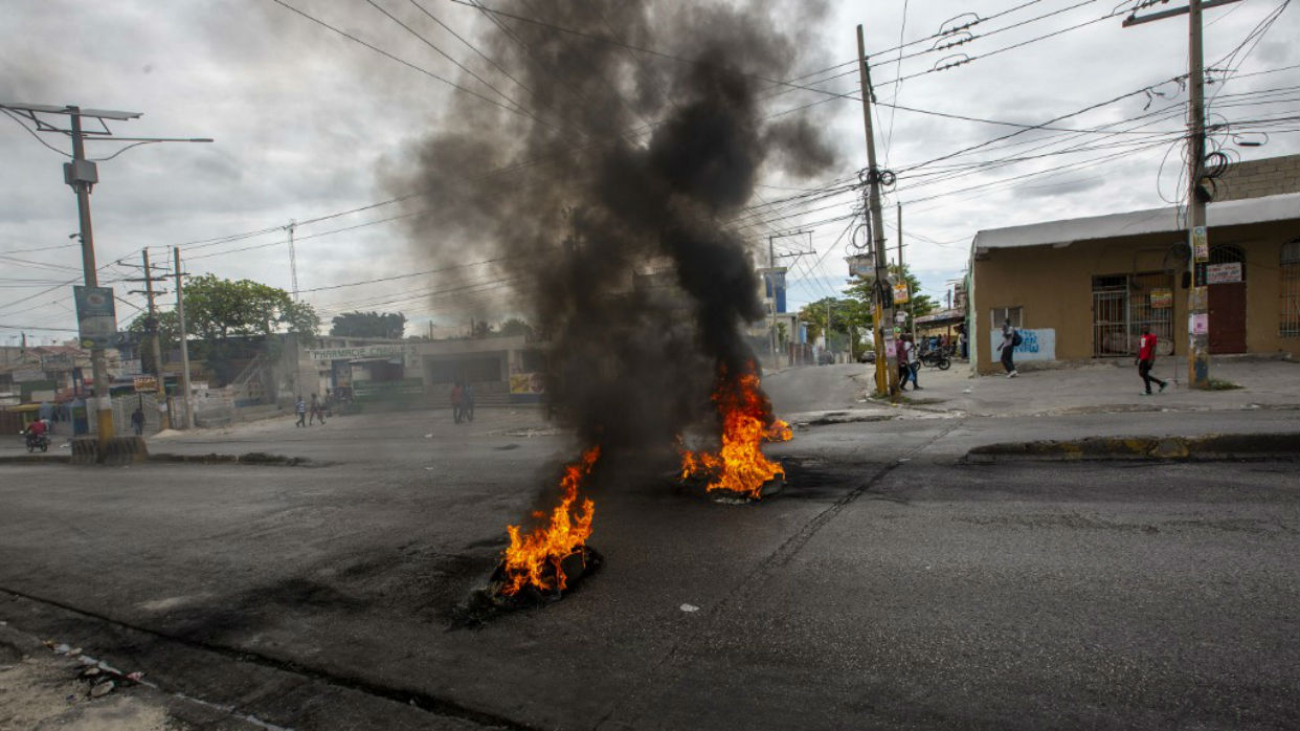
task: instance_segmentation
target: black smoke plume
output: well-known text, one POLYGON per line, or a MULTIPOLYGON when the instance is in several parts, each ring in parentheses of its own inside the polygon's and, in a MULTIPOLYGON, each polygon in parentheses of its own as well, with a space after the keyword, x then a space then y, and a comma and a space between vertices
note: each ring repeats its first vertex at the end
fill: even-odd
POLYGON ((513 112, 462 93, 430 127, 437 130, 419 143, 412 167, 386 172, 393 193, 422 192, 406 203, 416 212, 409 235, 418 254, 457 276, 438 281, 455 305, 474 304, 477 316, 503 318, 499 294, 513 293, 513 307, 531 320, 548 341, 547 390, 560 416, 586 439, 614 447, 668 443, 689 424, 711 413, 708 399, 719 365, 736 372, 753 356, 743 332, 746 324, 763 318, 762 290, 746 236, 758 236, 734 223, 754 202, 757 176, 778 171, 798 179, 824 174, 836 158, 813 122, 797 114, 764 119, 793 95, 763 101, 782 88, 772 84, 817 61, 809 40, 786 28, 812 27, 820 11, 815 2, 757 3, 749 7, 691 2, 532 0, 498 0, 482 12, 481 51, 513 79, 496 72, 501 97, 475 86, 513 112))

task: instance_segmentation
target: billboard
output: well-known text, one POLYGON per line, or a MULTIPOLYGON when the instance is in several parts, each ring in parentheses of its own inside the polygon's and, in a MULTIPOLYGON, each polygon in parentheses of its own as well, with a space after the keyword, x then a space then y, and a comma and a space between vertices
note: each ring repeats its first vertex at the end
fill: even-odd
POLYGON ((74 296, 79 327, 79 340, 82 347, 101 350, 113 346, 117 338, 117 329, 113 288, 105 287, 74 286, 74 296))

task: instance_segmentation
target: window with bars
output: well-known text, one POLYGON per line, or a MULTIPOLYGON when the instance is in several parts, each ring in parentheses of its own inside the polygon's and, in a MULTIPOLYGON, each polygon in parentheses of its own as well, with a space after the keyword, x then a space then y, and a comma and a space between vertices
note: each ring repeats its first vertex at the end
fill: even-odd
POLYGON ((1018 306, 1016 307, 991 308, 991 318, 990 322, 992 330, 1000 330, 1003 326, 1004 321, 1009 319, 1013 328, 1020 329, 1023 327, 1023 307, 1018 306))
POLYGON ((1283 337, 1293 337, 1300 336, 1300 238, 1284 244, 1281 250, 1279 272, 1279 335, 1283 337))

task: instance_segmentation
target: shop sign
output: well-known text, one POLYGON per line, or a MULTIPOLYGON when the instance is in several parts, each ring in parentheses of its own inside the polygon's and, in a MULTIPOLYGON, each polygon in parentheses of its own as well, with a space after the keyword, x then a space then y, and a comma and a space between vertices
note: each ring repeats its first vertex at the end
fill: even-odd
POLYGON ((138 375, 133 378, 133 384, 135 392, 157 392, 157 382, 155 376, 142 376, 138 375))
POLYGON ((348 348, 319 349, 306 351, 309 358, 314 361, 355 360, 374 358, 391 358, 414 357, 418 354, 418 346, 399 344, 382 344, 348 348))
POLYGON ((1206 283, 1211 284, 1237 283, 1242 281, 1242 271, 1240 262, 1232 262, 1234 263, 1211 264, 1207 265, 1206 270, 1206 283))
POLYGON ((1173 291, 1168 288, 1154 288, 1150 293, 1150 307, 1153 309, 1168 309, 1173 307, 1173 291))
POLYGON ((12 371, 12 380, 15 382, 27 382, 42 381, 46 380, 46 376, 43 370, 36 368, 23 368, 12 371))
POLYGON ((73 359, 71 355, 67 353, 58 353, 54 354, 41 355, 41 366, 43 370, 50 371, 59 372, 71 370, 74 365, 73 359))

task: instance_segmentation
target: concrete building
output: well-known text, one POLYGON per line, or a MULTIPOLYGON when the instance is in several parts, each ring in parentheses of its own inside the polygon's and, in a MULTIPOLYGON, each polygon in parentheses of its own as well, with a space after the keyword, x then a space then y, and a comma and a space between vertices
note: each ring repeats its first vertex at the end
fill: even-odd
POLYGON ((1209 261, 1196 266, 1195 282, 1187 272, 1189 251, 1183 209, 1172 207, 979 231, 972 242, 969 320, 972 368, 981 373, 998 372, 997 332, 1004 318, 1023 331, 1025 343, 1016 352, 1017 364, 1134 356, 1141 329, 1146 325, 1159 336, 1163 355, 1186 356, 1189 292, 1199 292, 1208 299, 1208 331, 1211 354, 1248 353, 1300 355, 1300 155, 1244 164, 1228 171, 1214 186, 1216 201, 1208 205, 1209 261))
POLYGON ((363 404, 385 402, 389 405, 443 405, 452 385, 457 381, 474 384, 478 403, 537 402, 542 397, 543 346, 524 336, 488 336, 429 341, 362 338, 320 337, 308 348, 294 342, 287 347, 277 372, 282 394, 324 394, 327 388, 363 404))

